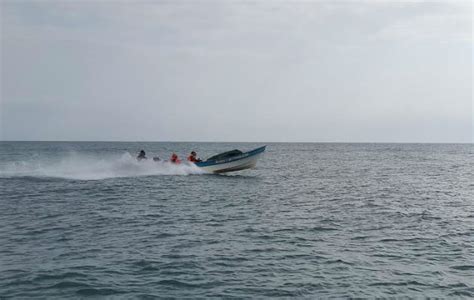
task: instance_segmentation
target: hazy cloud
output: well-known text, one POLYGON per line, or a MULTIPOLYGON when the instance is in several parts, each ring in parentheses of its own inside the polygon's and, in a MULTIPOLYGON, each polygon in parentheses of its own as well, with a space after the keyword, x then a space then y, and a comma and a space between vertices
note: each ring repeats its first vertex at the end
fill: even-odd
POLYGON ((229 1, 97 2, 62 1, 58 2, 2 1, 1 6, 1 105, 0 139, 9 140, 212 140, 235 141, 348 141, 469 142, 473 141, 472 74, 472 8, 470 2, 394 2, 390 1, 240 2, 229 1))

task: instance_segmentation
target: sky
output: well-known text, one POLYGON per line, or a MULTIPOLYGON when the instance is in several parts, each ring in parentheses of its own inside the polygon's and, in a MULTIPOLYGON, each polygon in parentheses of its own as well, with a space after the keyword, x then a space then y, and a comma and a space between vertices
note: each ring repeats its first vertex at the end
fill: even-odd
POLYGON ((473 10, 471 1, 183 1, 19 1, 0 0, 1 17, 0 140, 133 141, 231 141, 266 142, 439 142, 473 143, 474 139, 472 18, 473 10))

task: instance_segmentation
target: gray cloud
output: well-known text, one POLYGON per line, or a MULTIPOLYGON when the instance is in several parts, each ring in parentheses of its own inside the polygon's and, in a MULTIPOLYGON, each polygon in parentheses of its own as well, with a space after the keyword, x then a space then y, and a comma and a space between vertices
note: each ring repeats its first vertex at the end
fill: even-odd
POLYGON ((331 141, 472 142, 472 18, 470 2, 328 2, 156 2, 137 3, 119 2, 4 2, 2 6, 1 73, 1 108, 0 138, 7 140, 180 140, 265 141, 331 141))

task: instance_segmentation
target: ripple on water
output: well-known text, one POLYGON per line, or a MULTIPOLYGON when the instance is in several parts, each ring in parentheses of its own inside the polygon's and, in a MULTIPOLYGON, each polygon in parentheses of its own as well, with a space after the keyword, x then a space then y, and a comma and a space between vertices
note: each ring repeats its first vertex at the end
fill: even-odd
POLYGON ((201 175, 191 176, 162 176, 150 165, 143 169, 132 159, 119 160, 122 153, 144 147, 151 153, 188 152, 189 148, 195 148, 206 155, 233 148, 252 149, 250 144, 214 144, 150 143, 145 145, 132 143, 22 143, 0 149, 0 298, 211 298, 348 298, 399 297, 468 298, 474 295, 472 252, 473 189, 472 178, 472 145, 274 144, 268 147, 268 154, 255 169, 236 176, 201 175), (3 176, 6 160, 27 160, 36 154, 48 156, 54 163, 44 165, 49 175, 71 175, 69 157, 64 148, 93 156, 73 166, 81 169, 80 180, 35 176, 3 176), (119 154, 118 162, 107 158, 119 154))

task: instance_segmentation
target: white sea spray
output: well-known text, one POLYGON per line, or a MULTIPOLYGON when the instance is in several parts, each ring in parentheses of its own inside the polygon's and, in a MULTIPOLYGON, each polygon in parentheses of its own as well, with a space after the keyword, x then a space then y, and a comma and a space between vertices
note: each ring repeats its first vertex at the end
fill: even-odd
POLYGON ((156 162, 151 159, 138 161, 128 152, 118 155, 107 157, 101 157, 90 155, 79 154, 75 152, 71 152, 65 156, 54 159, 48 159, 34 158, 26 160, 10 162, 0 166, 0 177, 46 177, 85 180, 97 180, 111 178, 162 175, 180 175, 203 174, 205 172, 193 164, 185 162, 179 164, 175 164, 165 161, 160 161, 156 162))

